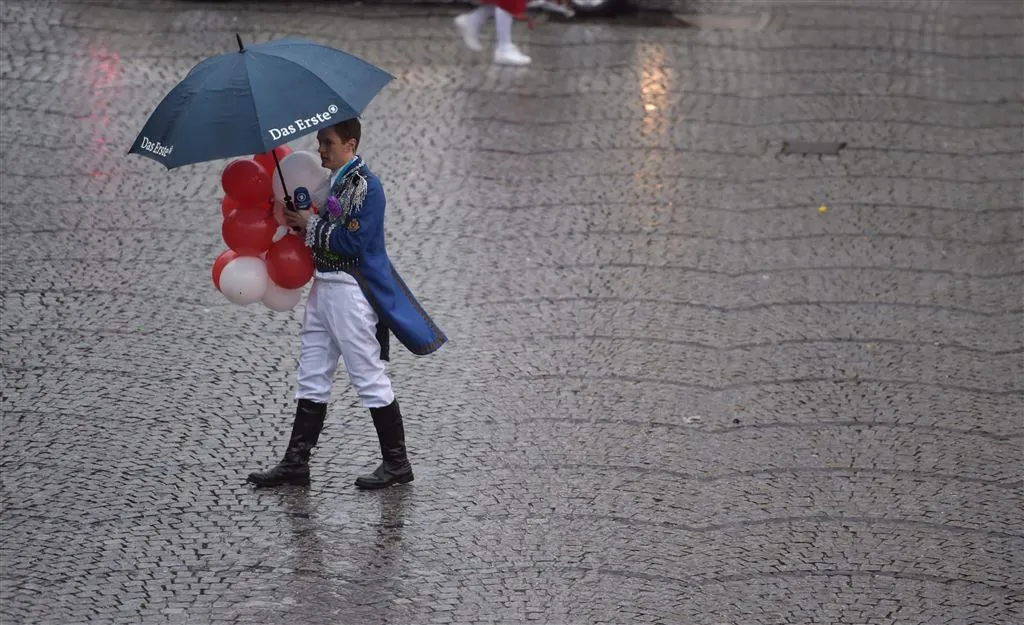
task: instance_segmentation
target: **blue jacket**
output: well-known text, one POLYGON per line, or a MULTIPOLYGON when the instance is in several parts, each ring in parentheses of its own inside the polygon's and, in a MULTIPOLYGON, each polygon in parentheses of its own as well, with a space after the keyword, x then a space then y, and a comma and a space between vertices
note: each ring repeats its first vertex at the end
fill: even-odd
MULTIPOLYGON (((354 277, 380 320, 377 336, 381 344, 381 358, 388 359, 388 331, 394 334, 403 345, 416 355, 430 354, 440 348, 448 339, 423 309, 390 261, 385 247, 384 226, 386 200, 381 181, 358 156, 351 166, 366 182, 366 196, 360 205, 352 207, 350 213, 342 218, 331 219, 325 207, 320 209, 320 218, 314 220, 307 235, 307 242, 313 250, 318 272, 344 271, 354 277)), ((338 194, 336 188, 330 192, 338 194)))

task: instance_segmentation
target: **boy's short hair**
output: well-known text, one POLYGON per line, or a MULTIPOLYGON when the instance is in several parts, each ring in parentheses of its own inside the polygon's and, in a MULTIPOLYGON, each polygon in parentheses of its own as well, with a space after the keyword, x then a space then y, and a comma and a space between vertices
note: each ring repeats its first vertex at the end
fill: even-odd
POLYGON ((338 123, 332 126, 339 138, 344 142, 355 138, 357 150, 361 139, 361 124, 358 118, 353 118, 338 123))

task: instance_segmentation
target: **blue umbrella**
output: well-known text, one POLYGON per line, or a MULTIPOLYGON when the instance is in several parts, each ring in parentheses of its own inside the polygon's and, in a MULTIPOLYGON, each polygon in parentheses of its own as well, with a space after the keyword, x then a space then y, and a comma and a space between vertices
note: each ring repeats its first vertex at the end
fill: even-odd
POLYGON ((151 115, 129 151, 155 160, 169 169, 193 163, 267 152, 278 146, 333 124, 359 116, 372 99, 393 79, 391 75, 363 60, 339 50, 307 40, 280 40, 245 47, 236 34, 239 50, 207 59, 201 62, 164 98, 151 115))

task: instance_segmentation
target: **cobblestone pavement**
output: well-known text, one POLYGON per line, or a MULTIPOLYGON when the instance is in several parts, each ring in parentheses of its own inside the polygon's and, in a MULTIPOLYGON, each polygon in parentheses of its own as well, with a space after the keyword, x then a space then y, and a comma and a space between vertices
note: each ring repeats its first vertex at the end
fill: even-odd
POLYGON ((147 623, 330 624, 484 623, 753 625, 770 624, 1007 624, 1020 617, 1024 597, 1022 471, 1022 9, 1019 2, 799 2, 750 5, 765 13, 703 29, 642 29, 607 23, 547 23, 518 35, 537 60, 531 69, 498 69, 454 40, 448 8, 306 5, 109 0, 6 0, 3 5, 0 68, 2 167, 2 623, 7 624, 147 623), (417 482, 388 492, 356 492, 350 481, 377 460, 372 424, 347 387, 331 407, 309 490, 252 491, 243 476, 278 459, 289 426, 301 309, 285 314, 230 305, 210 286, 209 267, 220 250, 219 162, 169 171, 125 151, 156 103, 200 58, 232 49, 236 30, 251 41, 296 34, 336 44, 385 67, 398 78, 367 111, 364 154, 382 176, 389 194, 389 245, 397 267, 453 340, 429 359, 397 351, 392 371, 405 412, 417 482), (838 159, 778 154, 785 139, 847 142, 838 159))

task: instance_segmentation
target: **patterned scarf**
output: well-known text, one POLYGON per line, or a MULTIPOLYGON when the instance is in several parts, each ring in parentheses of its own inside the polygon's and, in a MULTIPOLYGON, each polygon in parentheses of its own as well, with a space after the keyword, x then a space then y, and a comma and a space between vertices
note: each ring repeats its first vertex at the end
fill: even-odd
POLYGON ((332 223, 344 223, 356 208, 361 207, 366 196, 368 187, 366 178, 362 170, 364 166, 361 157, 357 157, 343 175, 339 177, 331 187, 327 201, 328 220, 332 223))

